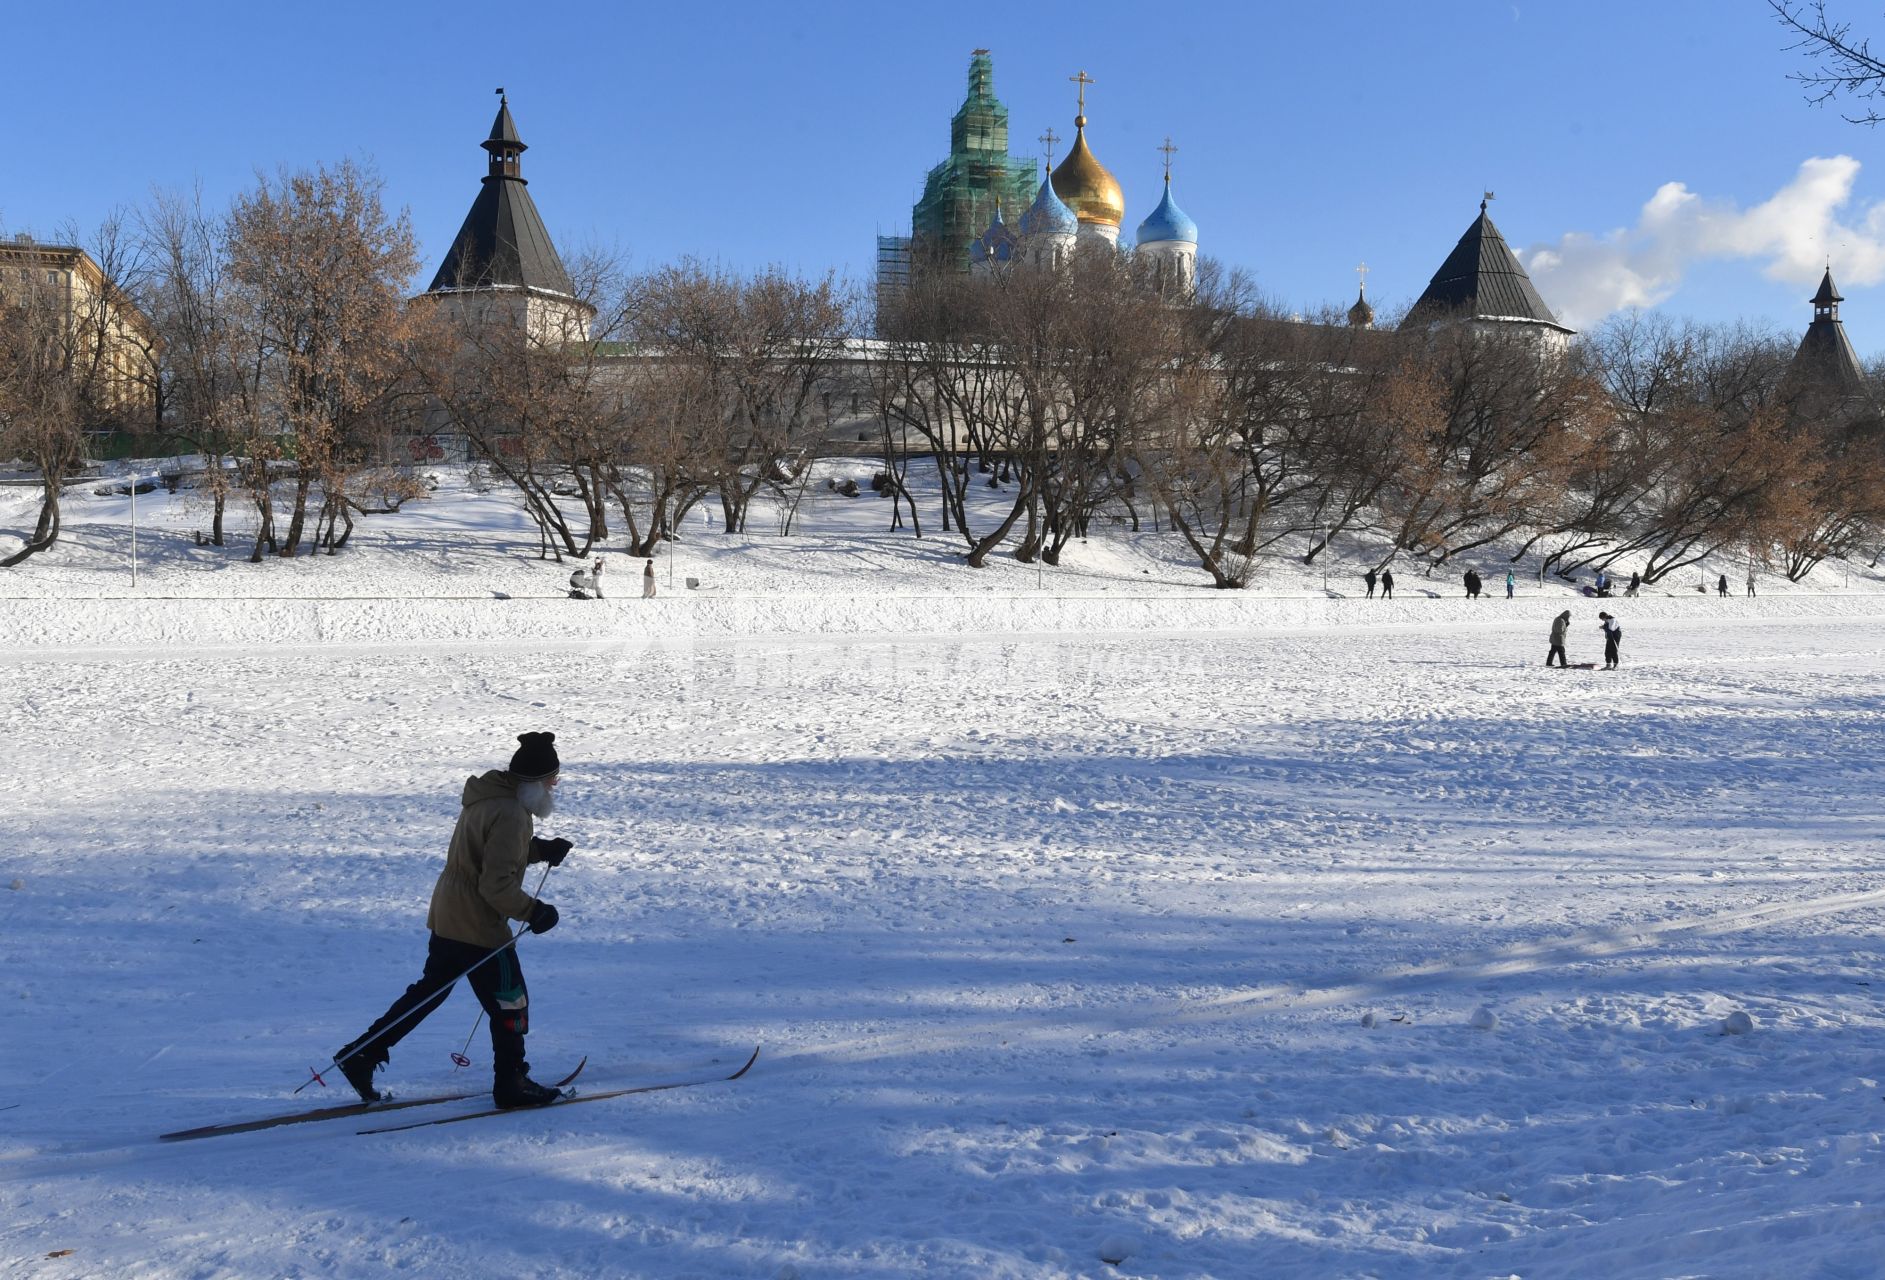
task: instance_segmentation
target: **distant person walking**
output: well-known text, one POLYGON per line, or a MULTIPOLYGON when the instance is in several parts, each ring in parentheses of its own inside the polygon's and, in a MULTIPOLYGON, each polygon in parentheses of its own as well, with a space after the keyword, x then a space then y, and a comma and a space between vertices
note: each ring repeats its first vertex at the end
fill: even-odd
POLYGON ((1371 567, 1363 575, 1366 586, 1367 598, 1374 599, 1377 581, 1377 571, 1371 567))
POLYGON ((1599 612, 1600 626, 1604 636, 1604 669, 1608 670, 1617 668, 1619 661, 1619 648, 1622 633, 1619 620, 1607 612, 1599 612))
POLYGON ((657 593, 654 561, 650 558, 645 562, 644 572, 642 576, 642 598, 654 598, 657 593))
POLYGON ((1389 599, 1393 598, 1394 579, 1391 569, 1384 569, 1381 574, 1382 598, 1389 599))
POLYGON ((1473 599, 1479 598, 1482 587, 1482 581, 1476 571, 1469 569, 1464 573, 1464 581, 1467 597, 1473 599))
POLYGON ((1553 620, 1550 633, 1550 643, 1546 663, 1548 667, 1554 665, 1553 658, 1557 659, 1556 666, 1569 667, 1565 644, 1572 613, 1567 609, 1553 620))
POLYGON ((1515 571, 1508 569, 1505 579, 1505 588, 1506 598, 1511 599, 1514 597, 1515 589, 1515 571))
POLYGON ((1633 571, 1631 577, 1629 586, 1626 591, 1626 596, 1633 598, 1638 595, 1641 583, 1641 577, 1640 572, 1633 571))
POLYGON ((1724 572, 1718 579, 1718 596, 1726 598, 1729 593, 1728 580, 1724 572))
POLYGON ((1748 598, 1755 598, 1756 594, 1756 588, 1755 573, 1751 567, 1747 574, 1746 583, 1746 594, 1748 598))

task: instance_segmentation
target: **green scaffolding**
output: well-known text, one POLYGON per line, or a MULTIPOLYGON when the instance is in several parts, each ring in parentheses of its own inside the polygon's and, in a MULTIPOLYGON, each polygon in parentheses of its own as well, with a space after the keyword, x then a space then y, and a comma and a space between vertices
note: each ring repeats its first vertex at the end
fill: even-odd
POLYGON ((997 206, 1012 227, 1033 201, 1042 177, 1034 157, 1009 155, 1009 113, 993 93, 992 61, 987 51, 977 51, 970 60, 967 97, 952 119, 950 156, 927 173, 922 196, 912 209, 912 254, 918 261, 968 269, 971 246, 992 220, 997 206))

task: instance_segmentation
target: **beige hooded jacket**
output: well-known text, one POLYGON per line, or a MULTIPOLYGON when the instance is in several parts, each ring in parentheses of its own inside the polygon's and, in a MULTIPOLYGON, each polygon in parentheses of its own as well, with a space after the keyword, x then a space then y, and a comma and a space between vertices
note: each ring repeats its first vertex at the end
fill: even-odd
POLYGON ((521 888, 534 828, 533 817, 517 798, 518 780, 507 771, 495 770, 467 780, 462 797, 463 807, 451 839, 445 866, 433 891, 427 927, 442 937, 487 948, 500 947, 512 936, 506 920, 525 921, 537 902, 521 888))

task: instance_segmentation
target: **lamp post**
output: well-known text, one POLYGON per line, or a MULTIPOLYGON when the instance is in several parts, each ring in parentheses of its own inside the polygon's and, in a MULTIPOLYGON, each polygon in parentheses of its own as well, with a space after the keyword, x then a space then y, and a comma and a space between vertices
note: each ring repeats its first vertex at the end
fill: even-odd
POLYGON ((134 589, 138 584, 137 532, 136 514, 137 508, 136 500, 139 478, 134 472, 129 479, 131 530, 130 550, 131 554, 132 585, 134 589))

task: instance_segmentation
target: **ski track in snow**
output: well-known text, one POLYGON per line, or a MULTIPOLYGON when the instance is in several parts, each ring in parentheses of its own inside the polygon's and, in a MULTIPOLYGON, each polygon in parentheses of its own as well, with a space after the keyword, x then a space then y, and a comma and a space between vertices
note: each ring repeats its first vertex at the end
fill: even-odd
MULTIPOLYGON (((0 1160, 0 1270, 36 1275, 1097 1276, 1102 1239, 1134 1242, 1121 1275, 1434 1276, 1874 1274, 1879 1147, 1880 630, 1849 622, 1638 628, 1618 674, 1529 667, 1535 636, 1456 628, 1336 636, 743 642, 535 652, 528 647, 25 659, 0 666, 19 777, 1 816, 1 956, 15 1023, 0 1064, 0 1160), (285 1109, 300 1072, 356 1032, 418 970, 425 906, 464 779, 526 727, 554 727, 567 764, 553 831, 577 844, 546 890, 565 924, 522 948, 535 999, 532 1055, 546 1074, 590 1053, 586 1085, 606 1089, 767 1050, 743 1082, 379 1138, 336 1124, 159 1148, 157 1131, 285 1109), (1731 1009, 1754 1015, 1753 1035, 1718 1034, 1731 1009), (1479 1004, 1497 1010, 1495 1031, 1468 1027, 1479 1004)), ((475 1008, 459 995, 396 1050, 390 1080, 413 1093, 443 1084, 475 1008)))

